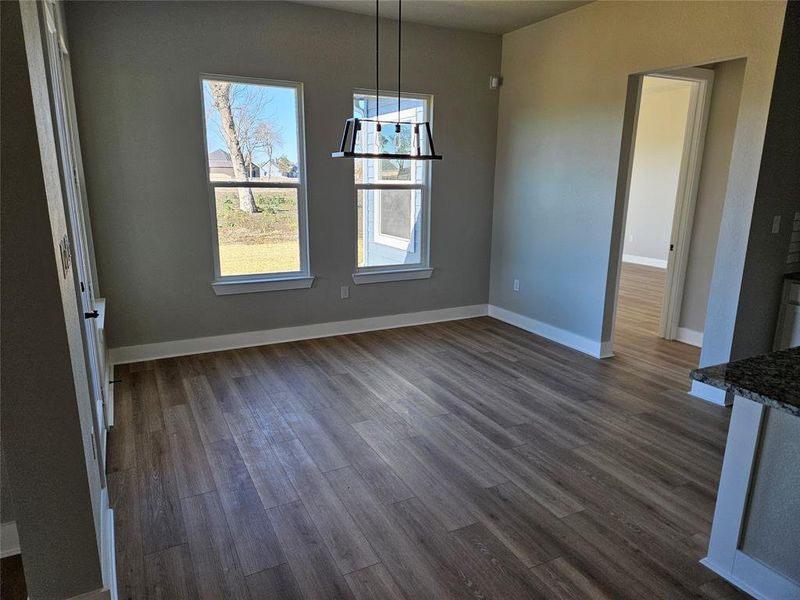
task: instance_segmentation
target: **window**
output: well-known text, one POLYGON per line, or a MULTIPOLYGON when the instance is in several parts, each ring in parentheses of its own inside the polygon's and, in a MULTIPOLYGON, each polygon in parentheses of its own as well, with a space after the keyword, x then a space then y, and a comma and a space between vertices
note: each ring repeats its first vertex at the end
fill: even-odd
POLYGON ((213 285, 217 294, 224 294, 307 287, 312 284, 308 263, 302 92, 302 84, 276 81, 207 76, 202 79, 207 167, 214 226, 215 281, 213 285))
MULTIPOLYGON (((357 266, 354 281, 358 283, 429 277, 432 271, 429 267, 428 248, 428 223, 430 188, 430 161, 387 159, 354 159, 357 214, 357 266)), ((411 151, 413 140, 411 123, 430 120, 431 97, 411 94, 402 94, 399 107, 397 96, 381 95, 378 103, 374 93, 356 91, 353 97, 353 116, 363 119, 381 119, 381 132, 373 122, 362 122, 362 129, 358 136, 356 152, 388 152, 407 153, 411 151), (395 126, 397 121, 401 123, 399 133, 395 126)))

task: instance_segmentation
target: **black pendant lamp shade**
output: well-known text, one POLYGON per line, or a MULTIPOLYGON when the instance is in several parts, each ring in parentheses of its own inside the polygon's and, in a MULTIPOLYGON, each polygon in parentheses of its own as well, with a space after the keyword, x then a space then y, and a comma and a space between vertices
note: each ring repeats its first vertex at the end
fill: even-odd
MULTIPOLYGON (((436 154, 430 125, 428 121, 420 122, 398 121, 380 121, 378 111, 376 108, 376 119, 362 119, 354 117, 346 119, 339 150, 330 155, 335 158, 354 158, 408 160, 441 160, 443 156, 436 154), (395 133, 399 136, 403 125, 411 127, 412 140, 410 152, 406 153, 386 152, 382 151, 382 144, 379 145, 380 151, 376 152, 361 152, 357 151, 360 132, 364 123, 374 123, 376 131, 379 135, 384 126, 393 126, 395 133), (423 152, 423 138, 425 150, 423 152)), ((397 113, 397 118, 400 119, 401 99, 401 44, 402 22, 402 0, 398 0, 398 61, 397 76, 398 80, 397 113)), ((376 87, 375 92, 376 106, 380 108, 379 67, 379 0, 376 0, 376 87)))
MULTIPOLYGON (((412 160, 441 160, 442 156, 435 153, 435 149, 429 122, 411 123, 413 135, 412 152, 408 153, 368 152, 356 152, 356 146, 359 132, 362 128, 362 123, 376 123, 379 132, 381 126, 387 124, 375 119, 350 118, 346 120, 339 151, 331 153, 333 158, 378 158, 412 160), (420 130, 422 130, 426 139, 427 152, 422 153, 420 139, 420 130)), ((399 133, 400 123, 395 123, 395 131, 399 133)))

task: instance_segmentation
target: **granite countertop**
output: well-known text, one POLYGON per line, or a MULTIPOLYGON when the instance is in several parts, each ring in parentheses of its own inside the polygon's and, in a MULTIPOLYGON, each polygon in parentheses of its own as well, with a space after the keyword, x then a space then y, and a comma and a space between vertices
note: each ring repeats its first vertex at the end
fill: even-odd
POLYGON ((691 372, 692 379, 736 394, 765 405, 800 417, 800 347, 799 347, 698 369, 691 372))

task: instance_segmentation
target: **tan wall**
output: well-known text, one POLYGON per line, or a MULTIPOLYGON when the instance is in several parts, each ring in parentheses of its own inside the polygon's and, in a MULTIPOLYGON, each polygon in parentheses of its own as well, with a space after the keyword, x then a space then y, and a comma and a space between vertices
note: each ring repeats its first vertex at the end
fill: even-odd
POLYGON ((492 244, 491 303, 595 341, 610 339, 623 214, 618 200, 618 179, 628 80, 632 74, 712 63, 745 56, 747 60, 717 257, 711 291, 714 309, 707 320, 704 360, 725 359, 729 356, 766 122, 785 7, 784 2, 595 2, 504 36, 498 134, 492 244), (512 279, 521 278, 520 292, 512 292, 512 279))
POLYGON ((643 258, 667 261, 683 153, 687 119, 693 82, 646 77, 643 83, 637 128, 633 169, 631 180, 625 231, 624 254, 643 258))

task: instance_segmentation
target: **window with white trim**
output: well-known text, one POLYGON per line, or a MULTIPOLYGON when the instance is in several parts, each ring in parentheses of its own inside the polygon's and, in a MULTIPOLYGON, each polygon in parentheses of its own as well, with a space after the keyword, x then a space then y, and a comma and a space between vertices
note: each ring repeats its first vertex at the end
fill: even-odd
POLYGON ((209 75, 202 78, 202 84, 208 181, 214 227, 215 287, 217 294, 287 288, 278 286, 247 289, 244 283, 292 280, 290 287, 309 287, 296 282, 311 281, 308 257, 302 90, 300 83, 209 75))
MULTIPOLYGON (((428 230, 430 191, 430 162, 419 160, 379 159, 363 158, 354 160, 357 214, 357 255, 356 276, 362 274, 429 269, 429 249, 428 230)), ((410 153, 413 141, 413 122, 430 121, 431 96, 402 93, 398 107, 397 95, 381 95, 378 103, 374 93, 355 91, 353 98, 353 116, 362 119, 380 119, 381 131, 374 122, 362 122, 357 141, 356 152, 410 153), (399 121, 399 133, 396 126, 399 121)))

